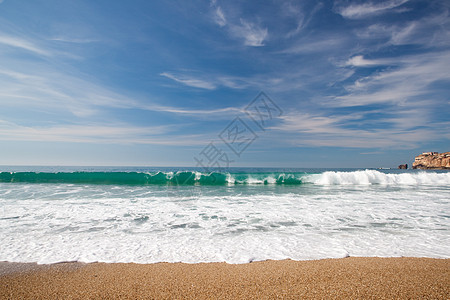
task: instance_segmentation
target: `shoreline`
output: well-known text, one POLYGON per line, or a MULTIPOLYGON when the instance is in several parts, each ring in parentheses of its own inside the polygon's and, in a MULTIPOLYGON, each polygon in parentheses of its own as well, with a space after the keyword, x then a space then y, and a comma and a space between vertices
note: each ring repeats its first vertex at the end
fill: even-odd
POLYGON ((447 299, 450 295, 450 259, 402 257, 397 258, 361 257, 348 257, 346 258, 298 261, 288 260, 274 260, 260 261, 243 264, 211 263, 162 263, 146 264, 124 263, 91 263, 69 262, 46 265, 23 263, 0 262, 0 298, 48 299, 53 298, 155 298, 159 299, 178 298, 206 299, 211 298, 318 298, 346 297, 362 298, 421 298, 447 299))

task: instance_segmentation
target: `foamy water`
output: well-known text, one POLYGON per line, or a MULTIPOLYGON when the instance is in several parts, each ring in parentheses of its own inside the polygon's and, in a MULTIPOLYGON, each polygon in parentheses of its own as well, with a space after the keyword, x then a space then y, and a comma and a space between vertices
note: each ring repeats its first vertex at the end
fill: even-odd
POLYGON ((258 260, 290 258, 296 260, 345 257, 350 256, 405 256, 450 258, 450 173, 426 172, 385 173, 373 170, 348 172, 294 173, 263 173, 227 174, 225 184, 188 184, 184 185, 166 184, 98 184, 6 182, 0 184, 0 261, 51 263, 63 261, 102 262, 134 262, 141 263, 164 262, 216 262, 243 263, 258 260))

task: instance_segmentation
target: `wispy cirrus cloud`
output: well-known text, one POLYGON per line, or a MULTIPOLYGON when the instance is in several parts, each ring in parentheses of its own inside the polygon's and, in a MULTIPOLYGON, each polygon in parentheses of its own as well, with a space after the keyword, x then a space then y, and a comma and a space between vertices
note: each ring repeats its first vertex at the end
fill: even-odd
POLYGON ((52 41, 67 43, 80 44, 85 44, 99 42, 99 40, 98 39, 84 38, 76 38, 68 37, 59 36, 51 38, 50 38, 47 40, 52 41))
POLYGON ((298 4, 296 4, 289 2, 283 2, 281 5, 281 9, 283 16, 290 19, 294 18, 296 26, 285 34, 286 38, 290 38, 297 35, 304 27, 306 22, 305 19, 305 15, 304 13, 298 4))
POLYGON ((282 17, 288 19, 288 20, 294 18, 296 26, 292 29, 287 32, 284 36, 289 39, 295 37, 301 32, 303 32, 310 22, 315 16, 317 12, 321 10, 325 5, 321 2, 317 2, 311 10, 307 11, 303 9, 300 2, 295 2, 286 1, 281 3, 282 17))
MULTIPOLYGON (((190 107, 185 108, 158 104, 150 95, 133 96, 120 92, 98 81, 92 76, 77 71, 68 64, 63 68, 58 68, 59 63, 48 63, 58 59, 52 55, 59 52, 52 52, 50 42, 57 42, 61 40, 48 39, 38 47, 30 39, 10 37, 1 33, 0 38, 0 50, 2 46, 22 49, 37 55, 45 55, 47 60, 19 60, 8 53, 0 53, 0 57, 4 62, 0 68, 0 106, 6 109, 16 109, 45 112, 48 116, 52 115, 58 118, 68 118, 72 120, 79 118, 87 120, 101 116, 107 109, 136 109, 147 111, 182 115, 195 118, 214 117, 226 118, 230 114, 240 112, 241 108, 228 107, 213 109, 197 109, 190 107)), ((165 72, 160 75, 185 85, 208 90, 214 90, 219 86, 227 86, 235 88, 241 88, 248 83, 240 82, 239 78, 230 78, 225 76, 214 80, 201 79, 165 72)), ((60 42, 87 44, 93 40, 75 40, 64 38, 60 42)))
POLYGON ((236 107, 229 107, 214 109, 189 109, 177 107, 164 106, 160 105, 152 105, 148 106, 144 106, 141 108, 153 111, 163 112, 191 116, 208 116, 213 118, 222 117, 226 118, 230 118, 230 115, 234 115, 238 113, 244 113, 244 108, 236 107))
POLYGON ((410 0, 391 0, 387 1, 367 2, 360 4, 351 4, 347 6, 343 5, 341 6, 339 5, 336 10, 339 14, 346 18, 353 19, 358 19, 363 18, 374 15, 380 14, 392 9, 400 6, 409 1, 410 0))
MULTIPOLYGON (((5 108, 23 108, 41 111, 60 116, 69 115, 76 118, 90 119, 102 114, 105 109, 138 109, 146 111, 175 114, 193 117, 227 118, 231 114, 241 113, 242 108, 236 107, 228 107, 213 109, 197 109, 190 107, 185 108, 165 105, 161 105, 146 96, 135 97, 114 91, 108 87, 87 79, 83 73, 78 76, 71 74, 66 74, 43 65, 26 63, 22 66, 15 65, 15 68, 0 68, 0 105, 5 108)), ((235 86, 239 84, 238 80, 225 77, 215 83, 205 82, 206 86, 215 86, 221 82, 225 85, 231 85, 235 86)))
POLYGON ((406 147, 413 148, 418 146, 423 143, 448 137, 447 129, 449 128, 450 122, 440 124, 440 129, 436 130, 435 125, 425 118, 423 118, 423 110, 418 109, 403 110, 404 115, 399 117, 397 112, 387 113, 382 117, 377 120, 367 119, 367 115, 376 113, 377 114, 384 113, 381 111, 368 111, 350 115, 334 115, 316 114, 297 112, 290 112, 280 117, 282 121, 280 125, 272 127, 273 130, 277 130, 290 136, 289 141, 294 144, 300 146, 320 146, 335 147, 358 148, 402 148, 406 147))
POLYGON ((264 46, 264 42, 268 36, 268 32, 267 28, 263 28, 253 23, 241 19, 239 24, 235 24, 230 26, 230 32, 235 36, 244 40, 244 44, 247 46, 259 47, 264 46))
POLYGON ((280 51, 280 53, 285 54, 299 54, 322 53, 326 53, 330 51, 330 49, 337 49, 341 48, 345 46, 347 42, 347 37, 341 36, 331 35, 333 36, 326 36, 300 39, 294 44, 285 49, 280 51))
POLYGON ((83 118, 92 116, 99 112, 103 108, 126 108, 139 106, 138 102, 126 96, 117 93, 104 86, 96 83, 84 74, 75 75, 65 73, 45 65, 29 62, 21 64, 14 64, 14 66, 9 68, 0 68, 0 104, 4 107, 20 107, 33 108, 55 113, 70 113, 74 116, 83 118))
POLYGON ((8 121, 0 120, 0 140, 7 141, 28 141, 51 142, 99 143, 116 144, 143 144, 166 145, 201 145, 207 142, 208 140, 206 135, 172 135, 176 126, 172 125, 158 126, 134 126, 122 123, 116 124, 97 124, 99 123, 44 126, 29 126, 19 125, 8 121))
MULTIPOLYGON (((198 70, 194 71, 180 71, 176 73, 174 72, 165 72, 159 75, 161 76, 169 78, 180 84, 180 88, 184 88, 184 86, 191 86, 185 83, 163 75, 164 74, 170 74, 173 78, 182 79, 191 82, 201 82, 201 85, 194 86, 200 89, 200 86, 213 87, 215 89, 204 88, 205 92, 212 90, 226 89, 241 90, 252 89, 256 91, 264 90, 277 91, 282 91, 298 89, 305 84, 298 78, 309 76, 314 68, 305 68, 300 70, 288 71, 282 70, 277 73, 274 71, 269 74, 257 74, 250 76, 235 76, 224 73, 214 73, 202 72, 198 70)), ((341 78, 343 73, 340 69, 339 74, 332 75, 341 78)), ((350 72, 352 71, 345 70, 345 72, 350 72)))
POLYGON ((364 56, 360 55, 356 55, 347 60, 348 61, 344 64, 347 66, 362 67, 368 67, 386 64, 391 63, 392 65, 392 60, 391 62, 381 59, 365 59, 364 56))
POLYGON ((450 28, 449 9, 444 9, 438 13, 418 19, 410 21, 400 22, 397 24, 375 23, 368 26, 359 28, 355 31, 358 38, 365 42, 372 40, 378 41, 377 47, 388 47, 392 45, 420 45, 425 48, 446 47, 450 45, 450 28), (385 40, 380 45, 380 41, 385 40), (434 34, 429 34, 431 32, 434 34))
POLYGON ((222 7, 217 7, 215 11, 214 20, 216 23, 217 24, 221 27, 225 26, 227 23, 227 21, 223 12, 221 8, 222 7))
POLYGON ((168 78, 174 81, 182 84, 186 86, 204 89, 207 90, 214 90, 221 87, 224 87, 232 89, 244 89, 250 87, 260 88, 260 87, 269 85, 274 83, 274 78, 248 77, 231 76, 222 74, 212 74, 202 73, 198 72, 192 72, 196 75, 189 74, 185 74, 190 72, 182 72, 175 74, 170 72, 166 72, 160 73, 160 77, 161 76, 168 78))
POLYGON ((16 48, 28 51, 39 55, 50 56, 51 52, 38 46, 30 41, 16 37, 5 35, 0 34, 0 45, 16 48))
POLYGON ((214 9, 213 14, 213 19, 215 23, 221 27, 225 28, 230 35, 235 38, 242 40, 245 46, 258 47, 265 46, 264 42, 268 36, 268 29, 257 24, 244 19, 244 18, 236 16, 232 16, 231 18, 226 17, 222 7, 217 4, 217 1, 211 1, 211 5, 214 9))
POLYGON ((191 77, 183 76, 176 76, 172 74, 167 72, 160 73, 161 76, 168 78, 184 85, 192 87, 210 90, 214 90, 217 86, 214 84, 208 81, 203 80, 191 77))
MULTIPOLYGON (((400 58, 383 59, 382 63, 397 67, 387 69, 368 76, 359 78, 353 83, 346 87, 348 94, 336 97, 331 101, 327 105, 346 106, 359 106, 383 103, 405 104, 405 103, 422 105, 431 101, 426 95, 432 91, 432 84, 439 82, 450 82, 450 54, 446 52, 439 53, 414 55, 400 58)), ((361 67, 377 64, 377 61, 367 61, 361 58, 356 59, 352 58, 348 63, 354 66, 361 67)))

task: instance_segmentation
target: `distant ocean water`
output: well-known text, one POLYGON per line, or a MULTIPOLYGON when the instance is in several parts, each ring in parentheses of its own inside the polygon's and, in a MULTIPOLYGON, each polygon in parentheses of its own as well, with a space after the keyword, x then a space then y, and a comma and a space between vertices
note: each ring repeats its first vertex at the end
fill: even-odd
POLYGON ((349 169, 294 169, 232 168, 226 172, 205 173, 195 168, 32 167, 3 167, 0 172, 0 261, 51 263, 64 261, 153 263, 158 262, 216 262, 243 263, 258 260, 291 258, 297 260, 346 257, 351 256, 404 256, 450 258, 450 172, 441 171, 349 169))

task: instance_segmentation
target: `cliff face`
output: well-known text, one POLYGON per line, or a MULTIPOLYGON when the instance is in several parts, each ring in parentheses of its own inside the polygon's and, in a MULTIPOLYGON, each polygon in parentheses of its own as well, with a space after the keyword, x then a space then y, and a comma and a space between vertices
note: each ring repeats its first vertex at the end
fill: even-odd
POLYGON ((428 152, 417 156, 416 157, 412 167, 414 169, 450 169, 450 152, 440 153, 440 154, 436 152, 428 152))

